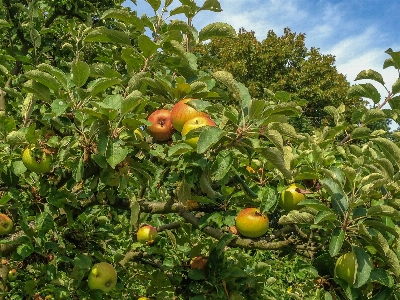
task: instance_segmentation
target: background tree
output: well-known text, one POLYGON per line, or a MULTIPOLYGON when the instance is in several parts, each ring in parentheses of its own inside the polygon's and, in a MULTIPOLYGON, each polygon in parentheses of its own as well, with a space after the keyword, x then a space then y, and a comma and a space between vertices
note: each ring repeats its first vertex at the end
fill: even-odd
POLYGON ((197 51, 203 55, 199 61, 204 69, 215 70, 225 69, 232 73, 234 78, 248 86, 251 96, 260 100, 268 97, 267 89, 273 91, 283 91, 291 93, 291 97, 299 101, 304 100, 304 113, 301 120, 294 121, 297 129, 309 131, 314 127, 319 127, 327 122, 326 118, 330 116, 322 109, 327 105, 337 106, 342 103, 347 107, 346 120, 350 120, 353 111, 364 106, 365 102, 358 97, 350 97, 346 94, 350 86, 344 75, 340 74, 336 69, 334 56, 321 54, 317 48, 308 49, 305 45, 305 34, 295 34, 289 28, 285 28, 283 36, 277 36, 272 30, 268 31, 267 37, 263 41, 258 41, 253 31, 240 30, 237 39, 216 39, 198 48, 197 51))

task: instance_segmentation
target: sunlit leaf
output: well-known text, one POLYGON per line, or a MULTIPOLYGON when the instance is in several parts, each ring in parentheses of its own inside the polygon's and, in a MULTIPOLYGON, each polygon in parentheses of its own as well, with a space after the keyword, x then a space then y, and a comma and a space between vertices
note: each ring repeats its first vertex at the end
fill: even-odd
POLYGON ((380 73, 371 69, 367 70, 365 70, 360 72, 355 79, 357 82, 357 80, 368 79, 373 80, 382 84, 383 85, 385 84, 382 76, 380 73))
POLYGON ((205 26, 204 28, 200 30, 199 35, 199 41, 203 41, 214 38, 232 38, 236 37, 236 32, 234 28, 230 25, 226 23, 219 22, 215 22, 205 26))

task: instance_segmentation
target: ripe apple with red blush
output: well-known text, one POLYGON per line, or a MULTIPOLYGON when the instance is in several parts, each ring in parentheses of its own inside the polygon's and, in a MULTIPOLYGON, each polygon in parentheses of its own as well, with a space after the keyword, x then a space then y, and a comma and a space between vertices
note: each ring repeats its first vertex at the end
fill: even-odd
POLYGON ((269 220, 267 216, 261 213, 260 209, 256 208, 246 208, 239 212, 236 218, 236 227, 240 234, 246 237, 252 238, 256 238, 260 237, 266 233, 269 227, 269 220))
POLYGON ((146 130, 155 141, 165 141, 170 140, 174 132, 174 129, 172 125, 171 115, 171 111, 164 109, 159 109, 150 114, 148 119, 153 125, 147 126, 146 130))
POLYGON ((187 104, 186 103, 190 101, 196 99, 190 98, 186 98, 181 100, 175 104, 171 111, 172 122, 173 126, 177 131, 181 132, 185 123, 189 120, 194 118, 197 117, 203 116, 204 117, 209 117, 206 113, 198 111, 194 108, 187 104))

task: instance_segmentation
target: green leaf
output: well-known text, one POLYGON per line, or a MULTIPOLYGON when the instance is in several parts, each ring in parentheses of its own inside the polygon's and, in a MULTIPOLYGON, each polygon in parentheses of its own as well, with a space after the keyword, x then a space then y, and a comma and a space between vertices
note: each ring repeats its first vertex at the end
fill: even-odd
POLYGON ((23 84, 23 89, 29 93, 35 94, 38 100, 43 100, 41 101, 49 102, 50 100, 50 92, 48 88, 44 85, 36 81, 30 80, 29 80, 23 84))
POLYGON ((393 142, 387 139, 383 138, 374 138, 370 140, 375 144, 377 144, 385 156, 391 163, 400 167, 400 148, 393 142))
POLYGON ((286 166, 283 155, 280 151, 275 148, 266 147, 264 148, 260 148, 255 150, 258 152, 272 164, 279 171, 285 176, 283 177, 290 179, 293 175, 291 171, 286 168, 286 166))
POLYGON ((193 148, 189 145, 185 143, 176 143, 178 144, 173 144, 168 150, 168 156, 171 156, 180 155, 193 150, 193 148))
POLYGON ((315 217, 314 222, 316 224, 318 224, 325 221, 336 221, 338 216, 334 213, 331 211, 319 211, 315 217))
POLYGON ((44 235, 43 236, 50 230, 54 227, 54 222, 53 217, 49 214, 51 213, 44 211, 46 212, 41 213, 36 216, 36 229, 39 231, 40 235, 44 235))
POLYGON ((381 204, 370 207, 368 210, 368 215, 371 216, 385 216, 398 220, 400 220, 400 211, 388 205, 381 204))
POLYGON ((53 113, 57 116, 59 116, 65 112, 68 107, 68 105, 64 100, 60 99, 57 99, 52 102, 51 106, 53 113))
POLYGON ((392 86, 392 94, 396 94, 400 92, 400 78, 398 78, 394 84, 392 86))
POLYGON ((148 2, 151 6, 155 12, 160 8, 161 4, 161 0, 146 0, 146 2, 148 2))
POLYGON ((374 109, 369 109, 363 116, 361 120, 363 124, 369 124, 375 122, 379 120, 382 120, 387 118, 386 114, 380 109, 376 109, 378 108, 374 109))
POLYGON ((356 279, 354 284, 354 288, 358 288, 362 286, 369 280, 372 267, 371 260, 368 254, 361 248, 357 246, 353 246, 353 250, 355 254, 357 261, 357 270, 356 279))
POLYGON ((365 139, 370 137, 371 131, 368 127, 364 127, 358 127, 354 129, 351 133, 351 139, 365 139))
POLYGON ((12 25, 10 23, 3 19, 0 19, 0 28, 7 27, 12 27, 12 25))
POLYGON ((329 252, 332 257, 333 257, 340 253, 345 237, 345 232, 342 228, 338 227, 332 232, 332 236, 329 245, 329 252))
POLYGON ((80 61, 75 61, 72 63, 71 70, 71 79, 74 84, 78 87, 79 87, 83 86, 86 82, 90 74, 90 67, 86 62, 80 61))
POLYGON ((304 206, 309 207, 318 211, 328 211, 332 213, 333 213, 329 207, 327 205, 320 201, 315 199, 306 199, 301 201, 301 206, 304 206))
POLYGON ((281 216, 278 222, 278 224, 282 225, 295 224, 313 224, 314 222, 314 215, 311 214, 307 212, 301 212, 297 210, 292 210, 294 211, 291 211, 286 215, 281 216))
POLYGON ((365 83, 367 84, 361 84, 350 87, 348 94, 349 97, 359 97, 368 98, 372 100, 375 104, 379 103, 381 97, 378 91, 375 87, 375 86, 369 83, 365 83))
POLYGON ((199 138, 197 145, 197 152, 199 153, 203 153, 208 150, 211 146, 218 142, 222 137, 226 135, 226 133, 224 130, 220 129, 217 127, 206 126, 200 133, 199 138))
POLYGON ((195 14, 196 13, 194 8, 192 6, 188 5, 182 5, 175 8, 170 11, 170 16, 171 16, 179 14, 183 14, 188 18, 192 18, 195 14))
POLYGON ((235 38, 236 36, 236 32, 234 28, 230 25, 226 23, 219 22, 215 22, 205 26, 204 28, 200 30, 199 35, 199 41, 203 41, 214 38, 235 38))
POLYGON ((92 64, 90 67, 90 76, 95 77, 117 78, 122 78, 122 75, 118 72, 112 69, 113 68, 109 65, 104 63, 95 63, 97 64, 92 64))
POLYGON ((367 70, 365 70, 360 72, 355 79, 355 81, 364 79, 368 79, 373 80, 382 84, 383 85, 385 84, 382 76, 380 73, 371 69, 367 70))
POLYGON ((230 151, 222 150, 224 151, 219 152, 211 167, 211 174, 212 180, 220 180, 224 178, 230 170, 233 165, 234 160, 233 155, 234 154, 230 151))
POLYGON ((397 69, 400 69, 400 52, 395 52, 390 48, 385 51, 385 52, 391 56, 390 58, 385 60, 383 67, 384 68, 388 68, 386 67, 392 66, 397 69))
POLYGON ((123 116, 133 111, 138 105, 144 101, 144 100, 143 96, 141 92, 137 90, 135 90, 123 99, 121 105, 121 115, 123 116))
POLYGON ((78 182, 82 180, 84 171, 84 164, 83 157, 81 157, 77 160, 75 160, 72 171, 72 174, 75 181, 78 182))
POLYGON ((349 206, 349 202, 347 196, 344 192, 342 188, 334 179, 329 178, 319 181, 321 182, 323 187, 327 190, 328 193, 331 197, 332 207, 335 212, 340 216, 344 216, 345 212, 348 210, 349 206))
POLYGON ((215 79, 225 85, 228 89, 233 95, 233 96, 241 105, 245 116, 247 117, 249 112, 249 110, 251 103, 251 96, 247 88, 242 84, 236 81, 231 73, 226 71, 217 71, 212 74, 212 75, 215 79))
POLYGON ((103 13, 102 18, 103 19, 111 18, 116 19, 123 22, 123 23, 133 25, 140 31, 144 31, 144 27, 143 23, 140 18, 136 16, 132 13, 126 10, 111 8, 103 13))
POLYGON ((391 97, 388 102, 389 102, 390 107, 393 109, 400 109, 400 95, 392 97, 391 97))
POLYGON ((148 36, 144 35, 140 35, 138 38, 138 43, 139 47, 142 52, 143 56, 144 56, 147 58, 148 58, 156 52, 159 47, 159 45, 158 45, 151 40, 148 36))
POLYGON ((30 244, 24 244, 19 246, 18 245, 17 252, 22 258, 25 258, 32 254, 34 251, 34 249, 32 245, 30 244))
POLYGON ((118 44, 131 45, 130 37, 123 32, 117 30, 105 28, 106 27, 98 27, 93 29, 87 34, 87 35, 84 40, 86 42, 98 42, 111 43, 118 44))
POLYGON ((373 282, 377 282, 383 285, 388 287, 392 287, 394 284, 394 280, 390 273, 386 270, 380 268, 376 268, 372 270, 370 274, 370 281, 373 282))
POLYGON ((90 87, 88 87, 88 90, 92 96, 104 91, 108 88, 121 83, 121 80, 117 78, 101 78, 91 83, 90 82, 90 87))
POLYGON ((123 144, 121 141, 109 141, 108 145, 107 146, 106 157, 107 161, 112 168, 114 169, 116 165, 117 165, 124 160, 129 152, 129 150, 126 146, 125 148, 123 144))
POLYGON ((37 66, 37 68, 38 70, 43 71, 48 73, 57 79, 60 84, 65 88, 67 88, 68 84, 68 80, 66 74, 60 69, 56 67, 52 66, 48 64, 43 63, 37 66))
POLYGON ((266 103, 265 100, 252 100, 251 105, 249 111, 249 118, 255 121, 259 119, 262 116, 264 108, 266 103))
POLYGON ((220 12, 222 11, 221 6, 218 0, 206 0, 202 6, 198 11, 205 10, 207 10, 215 12, 220 12))

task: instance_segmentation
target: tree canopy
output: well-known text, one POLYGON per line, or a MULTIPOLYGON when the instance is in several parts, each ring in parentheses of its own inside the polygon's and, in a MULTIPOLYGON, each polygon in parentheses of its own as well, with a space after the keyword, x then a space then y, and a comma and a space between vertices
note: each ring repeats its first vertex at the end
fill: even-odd
POLYGON ((327 122, 327 114, 323 109, 327 105, 337 106, 343 103, 347 108, 346 119, 351 120, 351 112, 362 107, 366 104, 358 97, 350 97, 346 94, 350 86, 345 76, 336 70, 334 56, 321 54, 318 49, 314 48, 307 49, 305 45, 305 34, 292 32, 289 28, 285 28, 282 36, 278 36, 272 30, 268 31, 267 36, 264 40, 258 41, 254 32, 241 29, 236 39, 215 39, 208 43, 201 46, 197 51, 203 55, 199 62, 203 68, 214 71, 224 69, 232 73, 235 78, 247 86, 252 97, 259 99, 268 98, 268 90, 289 92, 293 98, 306 101, 302 118, 306 117, 312 126, 319 127, 327 122))
MULTIPOLYGON (((270 32, 268 42, 257 43, 252 33, 236 33, 231 25, 219 21, 196 29, 192 20, 204 11, 221 12, 220 1, 164 0, 132 1, 138 5, 150 5, 154 14, 141 16, 115 1, 3 1, 0 10, 0 206, 0 254, 0 297, 4 299, 189 299, 193 300, 280 299, 400 299, 400 134, 367 127, 377 121, 399 118, 400 78, 391 87, 386 86, 379 71, 368 69, 360 72, 356 79, 368 81, 348 88, 348 100, 344 94, 345 79, 335 71, 333 58, 304 48, 304 36, 285 31, 289 43, 270 32), (224 38, 233 44, 242 38, 247 41, 231 50, 241 52, 243 62, 218 69, 206 59, 220 62, 222 53, 210 54, 208 47, 224 38), (300 120, 307 105, 323 101, 325 95, 331 100, 326 107, 313 108, 319 119, 324 111, 330 119, 306 133, 289 123, 294 116, 300 120), (184 109, 195 111, 196 116, 183 124, 197 125, 187 132, 171 126, 174 109, 181 100, 188 101, 184 109), (356 109, 345 103, 353 99, 369 98, 376 107, 356 109), (384 85, 388 93, 383 101, 373 83, 384 85), (266 70, 273 72, 266 91, 262 72, 266 70), (153 134, 153 126, 168 136, 166 140, 153 134), (305 105, 300 98, 312 94, 305 105)), ((400 70, 400 53, 389 49, 383 66, 400 70)))

